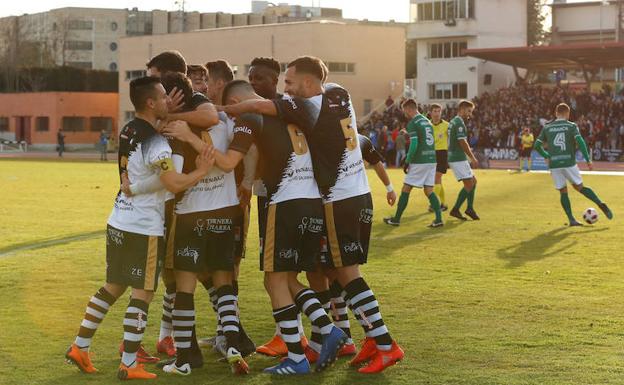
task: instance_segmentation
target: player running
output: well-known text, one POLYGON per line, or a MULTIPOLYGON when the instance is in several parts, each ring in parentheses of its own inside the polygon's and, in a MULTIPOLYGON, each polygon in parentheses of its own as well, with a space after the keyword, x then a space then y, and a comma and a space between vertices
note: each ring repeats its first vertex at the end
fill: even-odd
POLYGON ((567 188, 567 182, 571 183, 575 189, 597 205, 603 212, 608 219, 612 219, 613 215, 606 203, 602 202, 592 189, 583 185, 579 169, 576 160, 576 151, 578 147, 587 163, 589 169, 593 171, 593 167, 586 144, 580 133, 577 125, 569 120, 570 108, 566 103, 561 103, 555 108, 556 119, 545 125, 535 144, 535 149, 547 160, 556 189, 560 191, 560 201, 569 221, 569 226, 583 226, 573 216, 567 188), (548 152, 543 148, 543 144, 547 144, 548 152))
POLYGON ((440 202, 437 196, 433 191, 435 182, 436 168, 436 155, 434 143, 434 135, 433 128, 430 121, 423 115, 419 113, 417 103, 412 99, 407 99, 402 104, 402 111, 409 120, 407 127, 407 131, 410 136, 410 144, 406 160, 406 165, 407 173, 398 203, 396 212, 394 216, 383 219, 384 223, 394 226, 399 226, 402 214, 407 206, 410 193, 413 187, 422 188, 424 193, 429 200, 430 206, 433 210, 435 214, 435 220, 428 226, 434 228, 443 226, 441 215, 441 211, 440 202))
MULTIPOLYGON (((106 283, 90 300, 77 337, 66 353, 66 358, 76 364, 83 373, 93 373, 97 371, 91 362, 89 352, 92 338, 109 309, 128 287, 132 287, 131 298, 125 314, 123 352, 118 372, 118 379, 156 379, 156 374, 147 372, 137 359, 137 355, 147 323, 148 308, 158 284, 158 278, 164 255, 164 212, 165 190, 161 190, 132 197, 119 190, 107 227, 106 283)), ((156 174, 166 189, 175 193, 190 187, 211 171, 214 160, 212 149, 207 147, 196 159, 196 169, 188 174, 178 174, 173 166, 171 149, 165 138, 156 131, 157 121, 167 119, 168 97, 158 77, 142 77, 130 82, 130 98, 135 108, 136 117, 121 129, 118 159, 120 177, 127 173, 129 178, 138 181, 150 179, 156 174)))
POLYGON ((476 220, 480 219, 473 207, 477 181, 471 168, 478 168, 478 162, 471 149, 467 139, 467 129, 464 122, 472 117, 472 113, 475 107, 473 103, 467 100, 461 100, 458 105, 458 114, 450 121, 448 131, 449 142, 448 151, 448 162, 457 180, 463 182, 463 186, 458 195, 456 202, 449 215, 464 221, 468 219, 460 213, 460 209, 464 202, 467 201, 467 208, 465 212, 471 219, 476 220))

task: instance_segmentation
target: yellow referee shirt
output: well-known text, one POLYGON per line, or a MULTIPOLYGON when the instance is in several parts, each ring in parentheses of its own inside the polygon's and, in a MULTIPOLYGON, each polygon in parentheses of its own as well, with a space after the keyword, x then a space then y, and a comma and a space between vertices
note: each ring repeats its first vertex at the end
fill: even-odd
POLYGON ((524 149, 533 148, 534 138, 533 134, 524 134, 524 132, 521 136, 521 140, 522 148, 524 149))
POLYGON ((449 123, 443 119, 437 124, 431 123, 434 129, 435 146, 435 150, 448 150, 448 127, 449 123))

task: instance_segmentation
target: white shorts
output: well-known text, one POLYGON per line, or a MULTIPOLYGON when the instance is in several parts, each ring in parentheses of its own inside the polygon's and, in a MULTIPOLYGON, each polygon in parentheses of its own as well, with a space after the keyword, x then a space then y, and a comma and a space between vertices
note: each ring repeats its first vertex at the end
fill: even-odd
POLYGON ((453 172, 457 180, 460 181, 473 178, 474 175, 469 162, 466 159, 465 161, 449 162, 449 165, 453 172))
POLYGON ((556 189, 561 189, 566 187, 568 181, 574 185, 578 185, 582 183, 582 179, 578 165, 575 165, 570 167, 560 168, 551 169, 551 175, 556 189))
POLYGON ((435 183, 436 163, 416 164, 414 163, 409 165, 409 170, 405 177, 404 183, 413 187, 421 188, 425 186, 432 187, 436 184, 435 183))

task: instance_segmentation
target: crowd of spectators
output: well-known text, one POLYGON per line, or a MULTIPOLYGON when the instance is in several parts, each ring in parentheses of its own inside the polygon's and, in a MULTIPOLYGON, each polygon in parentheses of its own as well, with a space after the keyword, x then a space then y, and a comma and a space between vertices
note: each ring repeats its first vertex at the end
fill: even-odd
MULTIPOLYGON (((562 102, 569 104, 572 110, 571 120, 576 122, 590 149, 624 150, 624 90, 616 92, 606 84, 600 91, 592 92, 587 90, 564 87, 548 87, 536 85, 520 85, 500 89, 492 93, 485 93, 473 99, 476 106, 473 119, 467 122, 470 146, 478 150, 489 148, 518 148, 520 134, 525 126, 530 128, 536 139, 545 123, 553 119, 555 106, 562 102)), ((409 145, 409 138, 405 130, 407 120, 399 108, 404 99, 394 100, 389 96, 382 112, 373 112, 360 129, 361 133, 369 136, 373 144, 385 157, 388 165, 399 166, 409 145)), ((443 119, 450 120, 456 112, 453 106, 447 105, 443 110, 443 119)), ((429 109, 427 105, 419 105, 420 111, 426 114, 429 109)))

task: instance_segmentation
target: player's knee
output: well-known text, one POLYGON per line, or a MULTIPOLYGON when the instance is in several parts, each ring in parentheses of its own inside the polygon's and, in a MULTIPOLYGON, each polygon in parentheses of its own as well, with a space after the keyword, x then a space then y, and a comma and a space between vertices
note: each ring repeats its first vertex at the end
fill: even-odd
POLYGON ((126 290, 128 286, 123 286, 118 284, 110 283, 106 283, 104 286, 105 290, 110 294, 116 299, 120 297, 126 290))
POLYGON ((402 192, 406 193, 410 193, 412 189, 412 187, 406 184, 404 184, 402 190, 402 192))
POLYGON ((141 300, 149 304, 152 300, 154 295, 154 291, 151 291, 139 289, 132 288, 132 294, 131 294, 133 299, 141 300))
POLYGON ((568 192, 568 191, 567 187, 562 187, 564 188, 559 189, 560 193, 563 194, 567 194, 568 192))
POLYGON ((574 189, 579 192, 584 188, 584 186, 581 182, 581 184, 573 185, 574 189))

